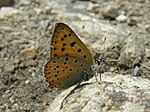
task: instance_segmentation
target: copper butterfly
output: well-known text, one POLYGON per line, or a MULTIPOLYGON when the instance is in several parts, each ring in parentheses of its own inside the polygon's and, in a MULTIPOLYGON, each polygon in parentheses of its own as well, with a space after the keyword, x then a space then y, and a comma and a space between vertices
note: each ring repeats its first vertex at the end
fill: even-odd
POLYGON ((51 40, 51 47, 50 59, 46 64, 44 68, 44 71, 47 82, 49 83, 51 88, 65 89, 71 86, 76 84, 80 84, 82 81, 86 81, 88 80, 98 73, 99 69, 100 61, 94 58, 88 49, 84 44, 73 31, 69 26, 63 23, 56 23, 56 24, 51 40))

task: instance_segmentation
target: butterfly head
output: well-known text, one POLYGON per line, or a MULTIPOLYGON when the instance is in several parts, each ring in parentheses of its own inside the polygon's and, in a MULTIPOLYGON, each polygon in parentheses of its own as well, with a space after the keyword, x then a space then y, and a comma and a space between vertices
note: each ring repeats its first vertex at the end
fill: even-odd
POLYGON ((99 69, 101 62, 101 60, 99 58, 99 53, 96 53, 94 57, 95 64, 93 65, 98 69, 99 69))
POLYGON ((94 75, 100 73, 100 68, 101 60, 99 58, 99 54, 97 52, 96 55, 94 57, 94 61, 95 61, 94 65, 91 66, 91 71, 95 72, 93 73, 94 75))
POLYGON ((101 61, 100 63, 100 59, 96 58, 95 60, 95 64, 100 65, 101 61))
POLYGON ((100 60, 101 59, 95 58, 95 63, 96 64, 92 65, 91 69, 92 67, 92 71, 96 72, 95 73, 95 74, 100 73, 100 63, 101 65, 100 60))

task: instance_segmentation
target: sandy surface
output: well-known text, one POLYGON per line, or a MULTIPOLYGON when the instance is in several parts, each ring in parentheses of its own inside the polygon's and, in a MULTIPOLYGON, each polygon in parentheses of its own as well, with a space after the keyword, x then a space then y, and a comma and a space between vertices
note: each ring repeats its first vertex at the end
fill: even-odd
POLYGON ((150 4, 149 0, 130 0, 126 1, 118 0, 109 1, 89 0, 67 0, 63 1, 59 0, 47 0, 43 1, 39 0, 16 0, 13 6, 11 0, 6 0, 8 3, 4 3, 0 0, 0 71, 0 112, 26 112, 30 111, 35 112, 41 112, 47 109, 53 100, 60 92, 50 89, 44 77, 43 68, 49 57, 50 48, 49 44, 52 31, 55 23, 60 21, 66 23, 74 29, 77 34, 81 37, 81 39, 93 53, 98 52, 102 61, 102 71, 105 72, 119 73, 123 75, 128 74, 149 79, 150 79, 150 40, 150 4), (106 36, 107 40, 103 44, 103 41, 106 36), (8 5, 10 7, 2 7, 8 5), (103 47, 99 47, 102 43, 103 47))

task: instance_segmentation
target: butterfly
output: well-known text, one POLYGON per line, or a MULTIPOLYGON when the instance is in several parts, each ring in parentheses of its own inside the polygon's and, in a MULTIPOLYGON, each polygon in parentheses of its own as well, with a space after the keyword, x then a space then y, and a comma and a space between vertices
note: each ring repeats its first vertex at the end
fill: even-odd
POLYGON ((94 58, 88 49, 84 44, 73 31, 69 26, 64 23, 56 23, 54 31, 52 35, 51 42, 51 47, 50 60, 45 64, 44 71, 47 82, 49 83, 51 88, 65 89, 71 87, 72 85, 79 84, 83 81, 86 81, 93 77, 93 76, 99 72, 99 68, 100 62, 97 58, 94 58))

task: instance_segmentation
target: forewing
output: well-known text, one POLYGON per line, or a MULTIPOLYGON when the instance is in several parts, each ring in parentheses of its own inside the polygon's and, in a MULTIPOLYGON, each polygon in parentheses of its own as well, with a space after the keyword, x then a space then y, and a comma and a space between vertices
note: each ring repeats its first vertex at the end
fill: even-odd
POLYGON ((78 37, 73 31, 70 27, 63 23, 57 23, 52 37, 51 44, 51 58, 55 57, 56 56, 60 56, 65 55, 72 56, 87 60, 87 62, 91 63, 92 65, 93 63, 93 58, 89 50, 88 49, 82 42, 78 37))

